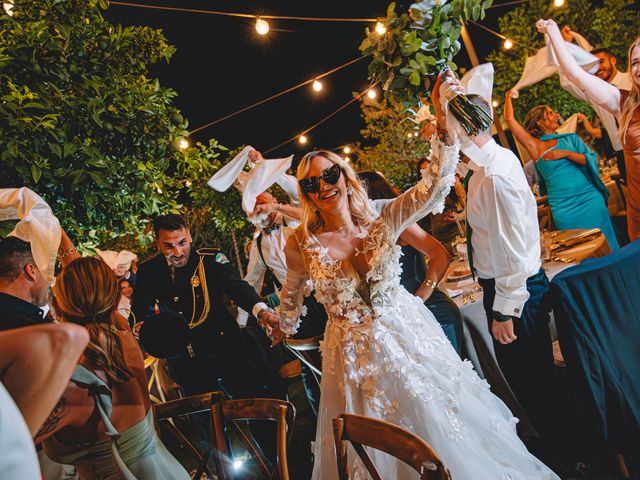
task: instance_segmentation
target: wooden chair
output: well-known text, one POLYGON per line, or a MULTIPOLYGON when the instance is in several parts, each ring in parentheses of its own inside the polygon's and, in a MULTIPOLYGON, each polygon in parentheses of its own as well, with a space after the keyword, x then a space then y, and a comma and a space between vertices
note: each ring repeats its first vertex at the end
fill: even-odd
POLYGON ((348 480, 347 461, 347 446, 346 441, 350 441, 373 480, 383 480, 363 446, 367 446, 391 455, 407 464, 419 473, 420 480, 450 480, 450 475, 438 457, 428 444, 416 435, 395 425, 382 421, 358 415, 342 414, 333 421, 339 480, 348 480))
POLYGON ((166 421, 166 426, 171 435, 196 458, 199 466, 195 478, 200 479, 203 472, 207 474, 211 480, 215 477, 206 465, 208 458, 204 458, 194 446, 180 430, 176 425, 174 421, 177 417, 187 416, 203 412, 210 412, 213 404, 224 398, 224 393, 219 391, 212 392, 191 396, 158 404, 152 404, 155 423, 158 434, 160 434, 160 421, 166 421))
POLYGON ((225 435, 225 426, 236 434, 243 445, 251 454, 264 478, 272 479, 289 480, 289 476, 287 456, 287 446, 295 418, 295 408, 290 402, 274 399, 256 398, 254 399, 220 400, 212 405, 212 433, 211 440, 214 451, 217 472, 219 480, 228 480, 236 478, 233 472, 233 461, 230 457, 227 439, 225 435), (277 467, 273 470, 269 467, 269 463, 264 457, 260 449, 240 426, 238 422, 247 420, 275 420, 277 427, 277 467))
POLYGON ((322 335, 305 339, 285 339, 283 342, 286 346, 297 358, 311 369, 313 373, 319 376, 321 375, 321 365, 316 365, 312 358, 308 353, 310 351, 317 351, 320 347, 320 342, 323 338, 322 335))

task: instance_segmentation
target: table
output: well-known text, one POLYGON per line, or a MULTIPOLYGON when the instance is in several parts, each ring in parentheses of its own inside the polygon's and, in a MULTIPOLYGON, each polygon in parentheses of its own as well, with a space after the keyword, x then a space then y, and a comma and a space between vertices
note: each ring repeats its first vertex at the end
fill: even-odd
MULTIPOLYGON (((464 336, 462 341, 464 352, 480 376, 486 379, 490 385, 493 393, 502 399, 520 421, 519 430, 525 436, 535 436, 535 431, 524 410, 513 393, 502 373, 496 361, 492 338, 488 328, 488 324, 483 305, 483 293, 477 282, 471 278, 457 282, 447 282, 446 279, 453 270, 460 267, 468 267, 468 261, 454 260, 450 265, 440 285, 442 291, 453 290, 462 290, 466 292, 452 298, 459 308, 462 315, 464 336)), ((561 258, 568 261, 555 261, 543 262, 543 268, 550 280, 561 271, 579 263, 585 258, 605 256, 611 251, 603 234, 583 244, 561 252, 561 258)), ((551 232, 552 240, 558 241, 579 233, 585 230, 576 230, 551 232)), ((557 338, 555 331, 555 325, 552 318, 550 327, 553 340, 557 338)))

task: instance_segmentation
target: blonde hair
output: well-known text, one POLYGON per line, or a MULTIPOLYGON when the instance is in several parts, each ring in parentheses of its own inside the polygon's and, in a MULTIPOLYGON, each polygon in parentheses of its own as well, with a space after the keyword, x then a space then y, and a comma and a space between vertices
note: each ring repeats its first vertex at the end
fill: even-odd
MULTIPOLYGON (((327 159, 333 164, 339 165, 344 176, 347 187, 350 191, 348 198, 349 209, 353 222, 359 225, 365 226, 370 224, 376 217, 368 202, 368 196, 353 168, 338 155, 330 151, 322 150, 308 152, 302 159, 298 167, 297 176, 298 180, 304 179, 308 174, 310 169, 311 163, 315 158, 320 157, 327 159)), ((315 232, 322 227, 323 221, 319 211, 306 192, 298 186, 300 199, 302 208, 301 223, 301 228, 305 238, 309 236, 309 232, 315 232)))
POLYGON ((67 321, 84 326, 89 331, 90 341, 84 353, 88 361, 95 367, 103 371, 111 381, 118 383, 126 381, 132 376, 125 362, 120 341, 113 328, 112 316, 117 306, 120 293, 115 273, 100 259, 96 257, 78 258, 64 268, 57 278, 53 289, 55 310, 67 321))
MULTIPOLYGON (((637 83, 632 78, 631 85, 632 83, 631 89, 621 109, 621 115, 620 128, 618 134, 620 143, 624 145, 627 132, 635 111, 640 107, 640 90, 637 83)), ((640 47, 640 37, 638 37, 630 47, 628 53, 628 65, 629 75, 631 78, 631 67, 632 69, 631 59, 633 52, 636 47, 640 47)))

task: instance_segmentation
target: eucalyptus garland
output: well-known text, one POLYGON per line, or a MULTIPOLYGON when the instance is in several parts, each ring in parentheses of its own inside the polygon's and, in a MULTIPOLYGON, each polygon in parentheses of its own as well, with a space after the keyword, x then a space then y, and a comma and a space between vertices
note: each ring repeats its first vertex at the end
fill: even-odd
MULTIPOLYGON (((425 0, 411 5, 408 12, 397 14, 395 2, 389 5, 386 19, 381 22, 387 30, 383 33, 366 29, 367 36, 359 47, 364 56, 373 56, 368 68, 370 78, 381 84, 386 96, 401 103, 412 113, 418 109, 423 99, 429 96, 431 87, 439 73, 448 68, 455 71, 457 67, 453 61, 454 56, 460 51, 461 45, 459 39, 464 20, 478 21, 484 18, 486 9, 491 5, 492 0, 425 0)), ((482 109, 473 104, 463 95, 459 95, 449 102, 449 108, 468 134, 475 134, 491 126, 491 117, 482 109)))

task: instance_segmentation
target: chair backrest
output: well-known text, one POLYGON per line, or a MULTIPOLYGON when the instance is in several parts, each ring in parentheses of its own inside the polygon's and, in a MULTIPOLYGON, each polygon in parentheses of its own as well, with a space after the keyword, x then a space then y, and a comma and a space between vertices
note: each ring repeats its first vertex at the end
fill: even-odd
POLYGON ((290 402, 274 399, 257 398, 253 399, 221 400, 212 405, 212 435, 211 440, 214 451, 218 475, 221 480, 228 480, 234 478, 233 469, 233 463, 229 457, 229 452, 225 430, 225 425, 236 434, 242 443, 252 455, 265 478, 278 478, 282 480, 289 480, 287 456, 287 446, 295 418, 295 408, 290 402), (245 420, 275 420, 277 430, 277 466, 276 471, 271 471, 260 450, 253 441, 240 427, 237 422, 245 420))
POLYGON ((165 424, 169 433, 176 438, 178 442, 190 452, 196 459, 200 467, 197 475, 204 471, 210 478, 215 478, 205 463, 207 459, 202 456, 197 448, 190 442, 185 434, 178 428, 173 420, 179 417, 192 415, 198 413, 211 411, 212 405, 224 398, 224 393, 219 391, 215 391, 202 394, 195 395, 158 404, 152 404, 154 420, 157 432, 160 434, 160 427, 159 422, 163 420, 168 420, 165 424))
POLYGON ((333 420, 339 480, 348 480, 347 461, 347 446, 346 441, 350 441, 371 476, 375 480, 383 480, 364 448, 366 446, 386 453, 406 463, 419 473, 421 480, 450 480, 450 475, 436 454, 426 442, 411 432, 390 423, 358 415, 343 414, 333 420))
POLYGON ((286 347, 301 361, 305 364, 317 375, 321 375, 321 365, 318 365, 308 353, 311 351, 316 351, 320 349, 320 342, 323 338, 323 336, 316 336, 304 339, 285 339, 283 342, 286 347))

